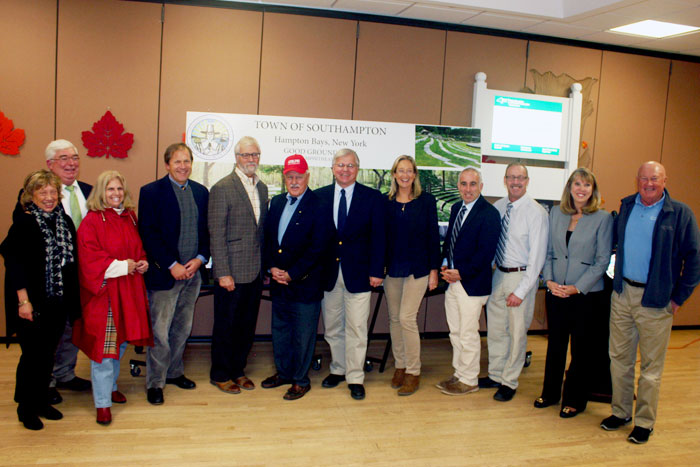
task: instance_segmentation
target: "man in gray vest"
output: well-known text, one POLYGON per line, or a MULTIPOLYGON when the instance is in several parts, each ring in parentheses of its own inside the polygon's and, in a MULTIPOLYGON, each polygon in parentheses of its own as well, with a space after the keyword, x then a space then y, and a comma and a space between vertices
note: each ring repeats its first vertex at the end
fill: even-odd
POLYGON ((204 186, 189 179, 192 169, 193 156, 190 148, 181 142, 168 146, 163 157, 168 175, 141 188, 139 200, 139 231, 151 266, 145 275, 154 337, 154 346, 147 351, 147 399, 151 404, 158 405, 164 403, 163 388, 167 382, 183 389, 195 389, 195 382, 184 376, 183 354, 192 326, 194 308, 210 253, 207 223, 209 193, 204 186))

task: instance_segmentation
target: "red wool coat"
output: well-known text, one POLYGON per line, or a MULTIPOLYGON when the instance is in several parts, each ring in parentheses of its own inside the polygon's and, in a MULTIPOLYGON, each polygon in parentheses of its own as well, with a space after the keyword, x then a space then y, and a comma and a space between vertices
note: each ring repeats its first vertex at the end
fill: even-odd
POLYGON ((103 354, 108 308, 111 304, 114 323, 117 331, 117 347, 126 340, 134 345, 153 346, 153 341, 146 290, 143 275, 136 273, 106 280, 106 286, 102 286, 107 268, 115 260, 125 260, 130 258, 136 261, 147 258, 137 229, 135 213, 126 209, 120 216, 112 208, 104 211, 89 211, 82 221, 78 230, 78 247, 80 291, 83 316, 75 322, 73 330, 73 341, 90 359, 99 363, 104 358, 103 354))

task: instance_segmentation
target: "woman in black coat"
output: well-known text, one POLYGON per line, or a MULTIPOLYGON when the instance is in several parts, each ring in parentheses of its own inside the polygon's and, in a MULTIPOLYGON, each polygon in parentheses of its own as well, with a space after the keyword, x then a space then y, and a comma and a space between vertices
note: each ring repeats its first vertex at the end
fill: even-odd
MULTIPOLYGON (((26 177, 20 202, 25 211, 15 218, 7 237, 0 246, 0 253, 5 259, 6 272, 5 291, 7 326, 7 336, 17 333, 22 352, 17 369, 16 386, 14 399, 19 404, 17 411, 19 419, 27 429, 38 430, 44 427, 39 417, 54 420, 62 419, 62 414, 48 403, 47 396, 56 349, 69 314, 80 310, 76 250, 76 236, 73 224, 61 206, 61 180, 48 170, 39 170, 26 177)), ((70 316, 72 321, 78 316, 70 316)))

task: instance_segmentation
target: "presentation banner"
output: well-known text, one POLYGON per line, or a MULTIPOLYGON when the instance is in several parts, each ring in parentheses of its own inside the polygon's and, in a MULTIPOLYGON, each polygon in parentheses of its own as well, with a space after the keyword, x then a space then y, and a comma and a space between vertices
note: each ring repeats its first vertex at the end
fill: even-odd
POLYGON ((186 141, 194 153, 195 161, 235 163, 234 145, 242 136, 252 136, 258 140, 262 149, 261 165, 283 165, 285 157, 296 153, 304 155, 310 166, 331 168, 333 154, 340 148, 351 148, 358 153, 361 169, 389 170, 397 156, 404 154, 414 156, 420 169, 457 171, 469 166, 480 168, 481 161, 480 130, 474 128, 437 126, 382 122, 241 114, 193 112, 187 112, 186 141))

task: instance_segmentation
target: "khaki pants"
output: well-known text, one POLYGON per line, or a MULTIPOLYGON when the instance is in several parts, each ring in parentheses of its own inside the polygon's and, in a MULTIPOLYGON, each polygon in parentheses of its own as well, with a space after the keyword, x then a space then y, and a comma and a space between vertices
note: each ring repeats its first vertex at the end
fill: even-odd
POLYGON ((445 309, 448 326, 450 331, 449 336, 453 349, 453 355, 452 364, 455 370, 454 374, 461 382, 470 386, 476 386, 478 382, 478 376, 480 369, 480 361, 481 341, 479 333, 479 321, 483 306, 490 296, 468 296, 460 281, 448 285, 445 295, 445 309))
POLYGON ((634 392, 635 368, 638 346, 641 358, 641 368, 637 391, 637 402, 634 417, 635 426, 649 429, 653 428, 655 421, 662 373, 673 320, 670 304, 665 308, 648 308, 640 305, 644 289, 624 283, 621 295, 613 291, 611 302, 609 353, 611 361, 611 372, 613 392, 612 403, 612 413, 618 418, 632 417, 634 392))
POLYGON ((420 337, 417 322, 417 316, 420 305, 427 288, 429 275, 415 279, 413 275, 409 276, 396 278, 387 276, 384 281, 384 286, 390 323, 390 332, 392 343, 392 349, 396 368, 405 368, 407 373, 416 376, 420 375, 421 364, 420 359, 420 337))
POLYGON ((345 287, 341 267, 339 271, 336 284, 332 291, 324 293, 324 298, 322 302, 322 311, 325 330, 324 335, 331 351, 330 374, 345 375, 348 384, 364 384, 364 366, 367 347, 368 327, 368 319, 370 312, 371 291, 359 293, 351 293, 345 287))

